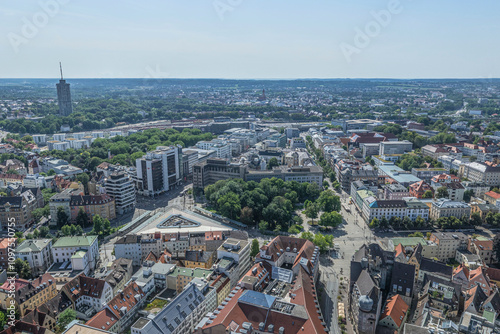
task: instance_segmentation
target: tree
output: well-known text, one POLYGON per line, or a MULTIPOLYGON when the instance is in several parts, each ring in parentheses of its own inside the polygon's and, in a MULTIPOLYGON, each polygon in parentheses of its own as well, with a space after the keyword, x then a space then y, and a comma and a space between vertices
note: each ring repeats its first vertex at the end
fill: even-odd
POLYGON ((373 218, 369 225, 370 228, 375 228, 379 226, 379 220, 377 218, 373 218))
POLYGON ((67 224, 69 219, 68 215, 67 214, 62 206, 59 206, 57 209, 57 223, 58 227, 61 227, 67 224))
POLYGON ((76 217, 76 223, 82 227, 86 227, 88 225, 89 219, 87 214, 83 208, 81 206, 76 217))
POLYGON ((65 236, 71 236, 71 229, 69 225, 64 225, 61 229, 62 234, 65 236))
POLYGON ((72 308, 68 308, 65 310, 59 315, 58 324, 60 331, 63 332, 68 324, 74 320, 76 319, 76 312, 72 308))
POLYGON ((305 209, 305 213, 307 217, 312 219, 313 220, 317 218, 319 211, 318 205, 316 203, 312 203, 305 209))
POLYGON ((251 251, 250 255, 251 257, 255 257, 259 252, 260 250, 259 243, 257 239, 253 239, 252 242, 251 247, 251 251))
POLYGON ((495 214, 491 211, 489 211, 486 216, 485 219, 485 223, 488 225, 494 225, 495 221, 495 214))
POLYGON ((18 273, 20 278, 26 279, 30 279, 31 277, 31 268, 28 262, 29 261, 24 261, 19 258, 17 258, 14 262, 14 264, 15 272, 18 273))
POLYGON ((41 238, 45 238, 49 236, 50 232, 50 229, 48 227, 44 226, 42 226, 42 228, 41 226, 39 230, 40 232, 40 236, 41 238))
POLYGON ((93 232, 97 234, 97 235, 102 234, 100 233, 104 231, 104 222, 102 218, 98 215, 95 215, 93 221, 93 232))
MULTIPOLYGON (((320 233, 316 233, 312 239, 311 241, 317 246, 319 247, 320 251, 320 252, 324 252, 330 249, 333 245, 333 235, 324 235, 320 233)), ((301 234, 304 235, 305 232, 301 234)))
POLYGON ((408 237, 418 237, 423 238, 423 234, 420 232, 415 232, 413 233, 408 235, 408 237))
POLYGON ((427 199, 433 198, 434 196, 432 191, 431 190, 427 190, 427 192, 426 190, 422 196, 422 198, 427 199))
POLYGON ((33 233, 33 237, 36 239, 38 239, 39 235, 40 237, 40 231, 39 233, 38 229, 35 229, 33 233))
POLYGON ((326 212, 336 211, 340 211, 341 205, 340 201, 340 197, 336 195, 335 194, 332 190, 328 190, 321 192, 321 193, 317 201, 320 207, 320 209, 326 212))
POLYGON ((464 198, 463 198, 465 202, 469 203, 471 199, 474 195, 474 191, 469 189, 464 192, 464 198))
POLYGON ((4 312, 0 311, 0 328, 5 328, 3 327, 7 324, 7 320, 6 315, 4 312))
POLYGON ((470 219, 470 223, 474 226, 480 226, 482 224, 482 220, 481 216, 479 212, 474 212, 473 214, 472 212, 470 219))
POLYGON ((239 196, 233 192, 229 192, 229 193, 221 197, 217 201, 217 205, 221 214, 227 217, 232 219, 236 219, 238 214, 241 212, 241 208, 239 196))
POLYGON ((254 220, 253 211, 252 209, 247 206, 241 210, 240 217, 240 221, 245 224, 248 225, 252 224, 254 220))
POLYGON ((320 189, 317 183, 308 183, 306 189, 306 193, 308 198, 312 200, 315 200, 320 194, 320 189))
POLYGON ((52 169, 50 169, 47 173, 48 176, 52 176, 56 174, 56 172, 52 169))
POLYGON ((43 215, 43 208, 38 208, 32 211, 32 215, 33 219, 35 219, 36 222, 39 222, 43 215))
POLYGON ((259 226, 259 230, 262 232, 267 231, 269 227, 269 223, 265 221, 260 221, 259 225, 257 226, 259 226))
POLYGON ((339 213, 334 211, 330 213, 326 212, 321 215, 320 220, 320 225, 325 226, 337 227, 337 226, 341 225, 342 221, 342 217, 339 213))
POLYGON ((436 195, 436 198, 448 198, 448 190, 445 186, 438 188, 436 195))
POLYGON ((323 188, 328 189, 330 185, 328 181, 326 180, 324 180, 323 183, 323 188))
POLYGON ((85 189, 88 189, 88 183, 90 180, 90 178, 88 174, 86 173, 80 173, 76 178, 76 180, 82 183, 85 189))
POLYGON ((274 157, 270 159, 267 167, 269 169, 273 169, 271 168, 275 167, 279 166, 279 162, 278 162, 277 158, 274 157))

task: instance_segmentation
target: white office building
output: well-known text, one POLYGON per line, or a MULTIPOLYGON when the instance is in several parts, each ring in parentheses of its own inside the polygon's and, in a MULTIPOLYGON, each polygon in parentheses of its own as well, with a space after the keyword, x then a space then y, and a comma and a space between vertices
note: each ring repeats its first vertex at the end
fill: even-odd
POLYGON ((118 172, 114 172, 106 179, 105 184, 106 193, 113 197, 115 200, 116 213, 120 215, 129 212, 134 211, 136 203, 136 192, 132 180, 130 180, 126 173, 122 171, 118 172))
POLYGON ((179 146, 158 146, 157 150, 149 152, 141 158, 136 160, 136 172, 138 193, 145 196, 149 196, 153 197, 164 192, 168 191, 176 186, 178 182, 182 180, 182 148, 179 146))

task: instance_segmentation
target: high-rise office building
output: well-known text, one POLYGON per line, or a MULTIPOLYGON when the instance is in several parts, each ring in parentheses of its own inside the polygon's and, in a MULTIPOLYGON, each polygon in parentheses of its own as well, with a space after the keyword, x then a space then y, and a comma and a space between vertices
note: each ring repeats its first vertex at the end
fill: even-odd
POLYGON ((61 79, 57 85, 56 83, 57 91, 59 110, 60 116, 65 116, 69 115, 73 112, 71 99, 70 84, 66 83, 66 82, 63 78, 62 67, 60 63, 61 79))
POLYGON ((154 196, 167 191, 175 187, 182 178, 182 148, 179 146, 172 146, 168 147, 164 146, 159 146, 155 151, 147 152, 147 154, 141 158, 136 160, 137 180, 137 185, 138 193, 147 196, 154 196))

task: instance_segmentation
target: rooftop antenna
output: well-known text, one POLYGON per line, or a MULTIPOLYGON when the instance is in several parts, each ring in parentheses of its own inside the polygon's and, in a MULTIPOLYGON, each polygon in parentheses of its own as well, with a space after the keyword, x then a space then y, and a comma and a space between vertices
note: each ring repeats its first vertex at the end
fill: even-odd
POLYGON ((62 65, 60 61, 60 66, 61 80, 63 80, 63 76, 62 65))

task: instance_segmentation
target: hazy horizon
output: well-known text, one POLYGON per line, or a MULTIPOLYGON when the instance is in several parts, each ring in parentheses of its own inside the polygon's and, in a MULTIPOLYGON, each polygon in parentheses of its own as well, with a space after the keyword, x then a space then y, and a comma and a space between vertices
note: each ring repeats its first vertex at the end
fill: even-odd
POLYGON ((491 38, 500 32, 500 24, 496 18, 500 3, 490 0, 478 4, 462 1, 362 0, 355 2, 345 0, 309 2, 295 0, 271 2, 260 0, 220 0, 183 2, 152 0, 146 3, 131 0, 101 2, 90 0, 82 3, 71 0, 34 0, 0 4, 2 47, 1 78, 44 79, 59 77, 59 61, 63 63, 65 78, 159 79, 164 78, 189 79, 268 80, 333 79, 483 79, 500 78, 500 66, 496 58, 500 48, 491 38))

